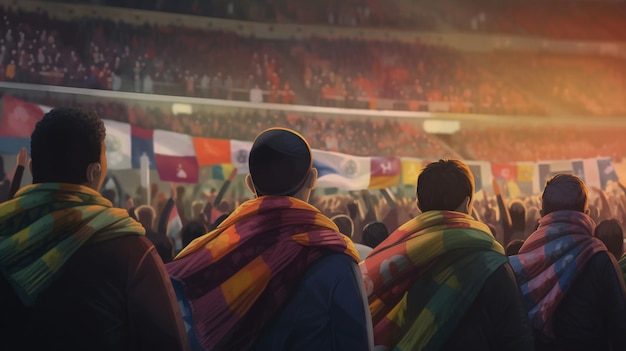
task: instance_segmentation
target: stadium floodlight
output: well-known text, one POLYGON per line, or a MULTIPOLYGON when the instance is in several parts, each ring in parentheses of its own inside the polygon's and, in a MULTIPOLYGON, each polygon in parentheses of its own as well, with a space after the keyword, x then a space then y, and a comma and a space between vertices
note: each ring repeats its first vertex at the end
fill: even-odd
POLYGON ((183 114, 188 114, 186 115, 192 114, 192 107, 190 104, 174 103, 172 105, 172 112, 174 115, 183 114))
POLYGON ((460 130, 460 122, 455 120, 436 120, 430 119, 424 121, 423 126, 424 131, 428 133, 435 134, 454 134, 460 130))

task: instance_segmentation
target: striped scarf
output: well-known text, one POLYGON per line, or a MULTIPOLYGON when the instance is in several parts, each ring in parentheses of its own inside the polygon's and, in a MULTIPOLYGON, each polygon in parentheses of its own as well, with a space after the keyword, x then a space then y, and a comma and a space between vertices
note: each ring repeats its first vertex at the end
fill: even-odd
POLYGON ((360 264, 370 305, 374 327, 375 344, 398 351, 419 350, 438 350, 443 346, 477 296, 487 278, 499 267, 507 261, 503 248, 491 235, 487 226, 462 213, 447 211, 428 211, 401 226, 382 243, 360 264), (409 299, 412 307, 408 310, 409 299), (411 288, 411 297, 407 295, 411 288))
POLYGON ((61 272, 63 267, 77 250, 88 242, 102 241, 121 236, 134 234, 141 235, 145 232, 142 226, 128 216, 127 212, 121 209, 112 208, 112 204, 97 192, 87 187, 71 184, 46 183, 27 186, 21 189, 12 200, 0 204, 0 269, 25 305, 30 306, 34 303, 38 295, 50 285, 61 272))
POLYGON ((288 197, 264 196, 244 203, 215 230, 195 240, 179 254, 175 261, 168 264, 167 268, 175 287, 182 287, 184 296, 181 302, 184 314, 188 311, 193 317, 187 321, 191 342, 196 339, 204 350, 245 350, 253 346, 265 327, 296 290, 302 277, 310 265, 326 254, 332 252, 345 253, 358 262, 358 255, 351 241, 338 233, 336 225, 316 209, 303 201, 288 197))
POLYGON ((559 303, 592 256, 598 252, 607 250, 603 243, 593 236, 595 224, 589 216, 577 211, 556 211, 541 218, 539 224, 539 228, 529 237, 520 250, 518 255, 510 258, 511 265, 516 275, 519 286, 529 309, 529 317, 534 329, 541 331, 547 336, 552 336, 551 318, 559 303))

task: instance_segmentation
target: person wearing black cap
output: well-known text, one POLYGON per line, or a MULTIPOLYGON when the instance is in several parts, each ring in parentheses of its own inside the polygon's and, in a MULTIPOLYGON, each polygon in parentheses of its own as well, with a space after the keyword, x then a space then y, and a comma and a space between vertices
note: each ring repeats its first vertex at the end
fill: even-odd
POLYGON ((317 170, 312 167, 312 155, 310 146, 302 136, 288 129, 272 128, 261 133, 254 142, 249 155, 249 173, 245 182, 256 198, 244 203, 213 231, 189 244, 168 267, 186 324, 190 326, 188 336, 195 349, 210 350, 372 350, 373 344, 371 320, 363 283, 357 264, 360 258, 350 239, 340 234, 336 225, 307 202, 317 180, 317 170))

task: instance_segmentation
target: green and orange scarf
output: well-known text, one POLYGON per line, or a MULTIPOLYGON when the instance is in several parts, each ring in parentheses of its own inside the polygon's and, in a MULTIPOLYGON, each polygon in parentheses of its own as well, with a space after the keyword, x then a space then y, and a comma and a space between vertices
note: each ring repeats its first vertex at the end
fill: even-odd
POLYGON ((296 290, 302 277, 310 265, 328 253, 345 253, 358 262, 358 254, 351 241, 339 233, 335 224, 311 205, 291 197, 264 196, 244 203, 215 230, 195 240, 179 254, 175 261, 168 264, 167 269, 176 286, 182 286, 184 296, 181 305, 190 307, 191 319, 183 316, 191 327, 190 339, 196 339, 204 350, 248 350, 255 342, 265 327, 296 290))
POLYGON ((407 351, 412 350, 439 350, 459 323, 490 275, 507 261, 503 248, 492 236, 487 226, 462 213, 447 211, 428 211, 401 226, 373 251, 360 265, 373 319, 375 344, 384 346, 389 350, 407 351), (408 311, 409 298, 412 308, 408 311), (412 295, 408 296, 409 288, 412 295))
POLYGON ((0 270, 15 290, 23 303, 28 307, 34 303, 38 295, 52 283, 75 252, 88 242, 102 241, 125 235, 141 235, 146 233, 141 225, 129 217, 125 210, 113 208, 111 203, 97 192, 87 187, 70 184, 46 183, 27 186, 21 189, 12 200, 0 204, 0 270))

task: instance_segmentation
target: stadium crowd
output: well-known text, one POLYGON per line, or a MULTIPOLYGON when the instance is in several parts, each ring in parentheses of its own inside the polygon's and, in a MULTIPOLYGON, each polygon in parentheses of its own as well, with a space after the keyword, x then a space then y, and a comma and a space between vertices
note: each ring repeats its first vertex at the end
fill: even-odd
MULTIPOLYGON (((335 1, 331 0, 317 1, 313 3, 303 0, 249 0, 236 2, 228 0, 207 2, 190 0, 171 2, 164 1, 160 2, 133 0, 105 0, 98 3, 110 6, 179 13, 231 19, 286 23, 315 24, 370 27, 401 28, 416 30, 439 30, 447 26, 459 31, 469 31, 550 37, 552 38, 615 41, 626 39, 622 29, 626 22, 626 7, 623 3, 607 1, 583 1, 565 2, 556 0, 542 1, 509 1, 505 2, 489 0, 474 1, 450 0, 433 2, 424 0, 411 2, 400 0, 389 1, 383 4, 370 0, 335 1)), ((84 0, 70 0, 69 2, 84 3, 84 0)))
POLYGON ((19 187, 28 161, 25 147, 18 155, 16 170, 8 177, 1 162, 0 224, 0 294, 2 306, 0 337, 9 349, 46 347, 50 349, 79 350, 105 344, 120 348, 165 348, 169 350, 266 349, 301 349, 370 350, 393 347, 484 350, 623 349, 626 345, 626 288, 624 284, 623 227, 626 216, 626 187, 614 182, 605 189, 588 188, 575 174, 557 174, 548 180, 542 195, 509 200, 496 179, 492 194, 476 192, 470 167, 455 159, 435 161, 424 167, 416 180, 416 198, 388 189, 339 195, 312 193, 317 175, 308 143, 300 134, 285 128, 267 128, 254 140, 249 157, 250 174, 244 179, 251 195, 237 198, 227 194, 237 172, 233 171, 219 191, 189 191, 173 185, 164 193, 156 186, 140 190, 136 198, 119 186, 115 176, 108 174, 104 147, 105 127, 96 113, 60 107, 47 113, 32 132, 30 162, 33 184, 19 187), (153 202, 146 205, 149 191, 153 202), (406 326, 388 323, 395 320, 406 326))
POLYGON ((520 115, 541 115, 554 112, 564 114, 614 116, 623 114, 626 110, 621 96, 626 88, 622 84, 626 72, 619 61, 593 57, 571 60, 555 55, 540 54, 466 56, 458 51, 431 45, 385 41, 315 38, 305 41, 256 39, 225 32, 170 26, 139 25, 89 18, 66 21, 52 19, 43 13, 27 13, 1 8, 0 28, 4 34, 0 40, 0 80, 151 93, 169 94, 262 102, 310 104, 326 106, 520 115))

